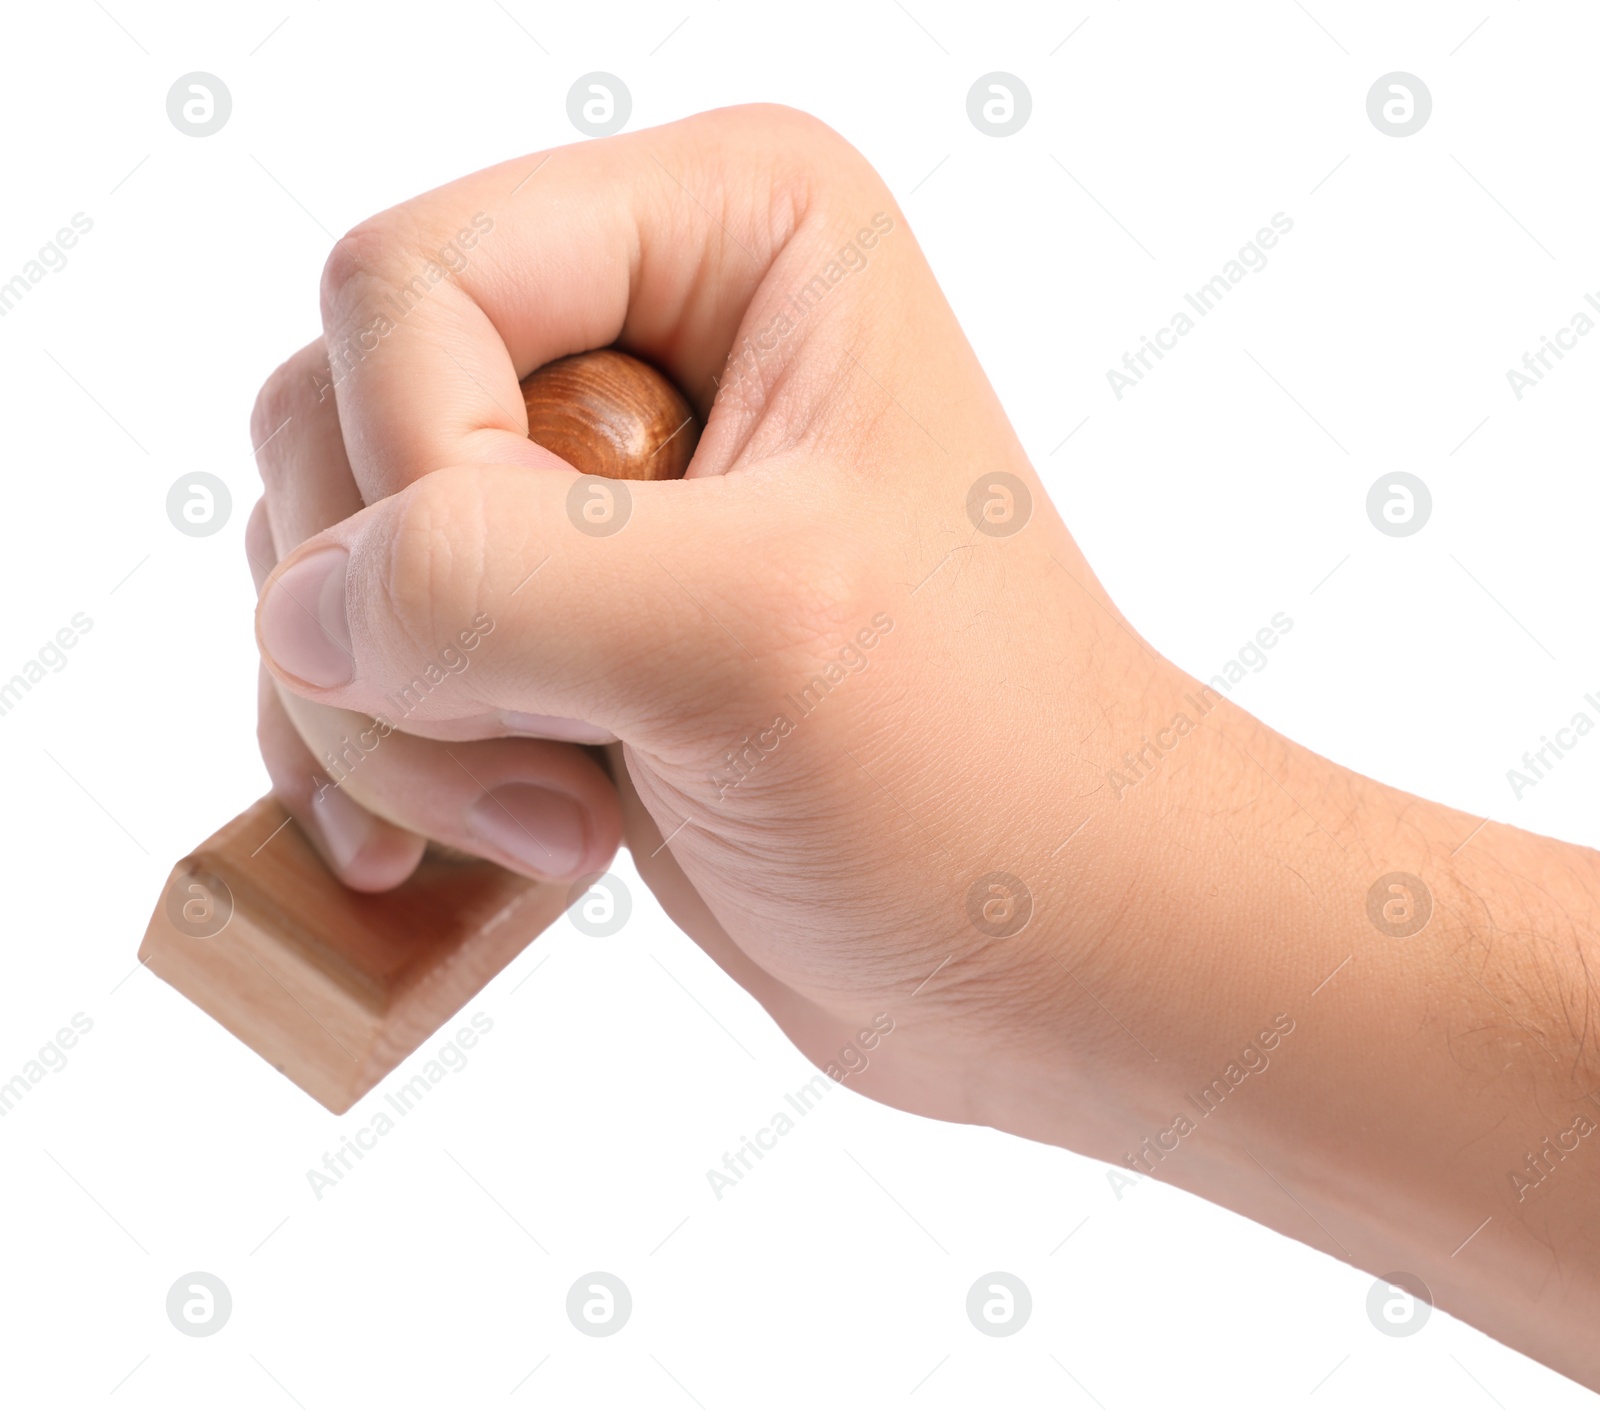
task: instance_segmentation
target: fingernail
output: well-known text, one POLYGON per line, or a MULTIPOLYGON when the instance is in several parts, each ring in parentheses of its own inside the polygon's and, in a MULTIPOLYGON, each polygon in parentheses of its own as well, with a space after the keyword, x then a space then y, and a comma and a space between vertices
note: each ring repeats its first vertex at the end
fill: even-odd
POLYGON ((348 682, 355 672, 346 610, 345 587, 348 551, 338 546, 318 550, 290 567, 270 586, 259 610, 259 632, 262 649, 279 668, 313 686, 327 689, 348 682))
POLYGON ((616 738, 610 731, 581 720, 502 710, 499 714, 500 722, 508 731, 542 738, 582 744, 602 744, 614 742, 616 738))
POLYGON ((335 786, 324 787, 311 801, 311 811, 338 869, 343 870, 349 866, 372 838, 374 829, 372 816, 335 786))
POLYGON ((489 790, 466 811, 466 828, 475 838, 534 872, 553 878, 566 878, 578 874, 586 853, 586 825, 583 811, 571 797, 531 784, 511 783, 489 790))

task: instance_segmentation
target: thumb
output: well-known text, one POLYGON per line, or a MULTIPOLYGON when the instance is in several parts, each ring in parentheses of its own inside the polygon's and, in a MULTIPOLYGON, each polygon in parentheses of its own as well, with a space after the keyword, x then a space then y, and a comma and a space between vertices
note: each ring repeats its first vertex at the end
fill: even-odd
POLYGON ((672 724, 762 693, 756 678, 771 630, 758 588, 772 582, 770 560, 797 536, 776 512, 774 486, 749 490, 750 476, 719 476, 672 482, 622 482, 521 466, 483 465, 436 470, 301 545, 270 574, 257 608, 257 639, 267 667, 285 688, 305 698, 387 719, 408 732, 452 739, 503 732, 528 715, 582 721, 637 745, 666 744, 672 724))

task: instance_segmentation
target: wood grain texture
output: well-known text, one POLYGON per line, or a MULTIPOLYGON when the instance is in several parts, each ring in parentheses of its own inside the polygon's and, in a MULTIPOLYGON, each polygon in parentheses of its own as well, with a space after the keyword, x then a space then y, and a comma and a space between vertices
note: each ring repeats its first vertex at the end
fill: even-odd
POLYGON ((700 434, 692 408, 678 390, 647 364, 617 350, 609 349, 562 358, 538 369, 521 382, 531 440, 559 455, 584 473, 626 480, 667 480, 680 478, 686 470, 700 434))
MULTIPOLYGON (((567 908, 568 886, 530 880, 482 860, 431 846, 413 877, 391 892, 369 895, 348 890, 330 873, 297 824, 270 795, 251 806, 173 867, 140 946, 139 959, 334 1113, 344 1112, 441 1027, 567 908)), ((681 477, 699 436, 688 402, 654 370, 623 353, 607 350, 562 359, 534 372, 523 383, 532 437, 585 473, 640 480, 681 477)))
POLYGON ((346 889, 330 872, 279 803, 270 796, 260 800, 174 866, 140 948, 139 959, 336 1114, 348 1109, 495 976, 565 909, 567 888, 523 878, 489 862, 453 860, 431 850, 411 878, 390 893, 364 894, 346 889))

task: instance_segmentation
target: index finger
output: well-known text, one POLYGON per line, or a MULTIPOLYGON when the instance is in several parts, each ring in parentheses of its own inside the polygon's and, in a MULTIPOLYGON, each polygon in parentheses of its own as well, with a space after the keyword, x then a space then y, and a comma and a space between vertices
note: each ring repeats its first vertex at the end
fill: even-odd
POLYGON ((716 380, 754 297, 812 210, 820 170, 867 164, 822 123, 789 109, 764 107, 723 110, 644 132, 563 148, 502 164, 432 191, 362 223, 337 243, 324 271, 322 297, 330 376, 354 476, 368 504, 444 465, 506 461, 543 468, 564 463, 529 442, 519 379, 550 359, 615 343, 664 370, 705 415, 716 393, 716 380))

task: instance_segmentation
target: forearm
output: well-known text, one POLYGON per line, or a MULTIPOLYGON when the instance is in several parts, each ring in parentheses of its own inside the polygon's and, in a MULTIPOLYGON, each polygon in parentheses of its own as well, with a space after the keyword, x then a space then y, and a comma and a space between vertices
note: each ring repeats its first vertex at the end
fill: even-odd
POLYGON ((1600 974, 1600 859, 1594 852, 1481 820, 1382 786, 1300 748, 1162 663, 1109 714, 1148 719, 1131 742, 1183 711, 1195 727, 1170 749, 1146 750, 1137 779, 1113 756, 1094 818, 1099 850, 1078 864, 1077 893, 1091 899, 1059 942, 1058 960, 1072 971, 1056 995, 1071 1016, 1071 1073, 1053 1086, 1063 1105, 1029 1111, 1037 1134, 1184 1187, 1373 1272, 1417 1274, 1440 1306, 1589 1385, 1600 1385, 1600 1017, 1589 975, 1600 974))

